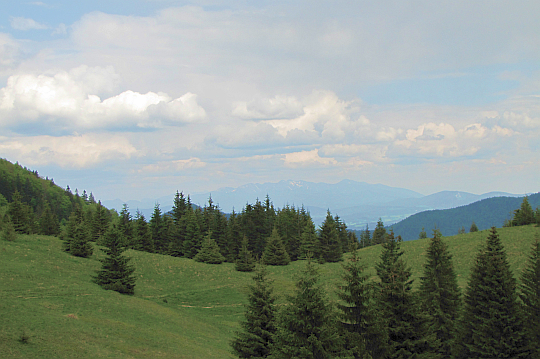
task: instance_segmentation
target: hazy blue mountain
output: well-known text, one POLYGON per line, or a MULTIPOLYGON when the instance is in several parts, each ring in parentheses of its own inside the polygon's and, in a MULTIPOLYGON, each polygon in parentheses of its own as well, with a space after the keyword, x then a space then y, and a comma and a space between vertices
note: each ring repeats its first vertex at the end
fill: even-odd
MULTIPOLYGON (((496 197, 484 199, 464 206, 455 208, 442 210, 430 210, 415 214, 391 226, 396 235, 401 235, 404 240, 410 240, 417 239, 423 226, 430 237, 431 237, 433 228, 437 227, 444 236, 448 236, 457 234, 459 229, 463 226, 468 233, 473 220, 480 230, 488 229, 493 226, 499 227, 503 226, 505 220, 512 218, 514 210, 519 209, 524 197, 496 197)), ((528 200, 532 207, 534 209, 540 206, 540 193, 528 196, 528 200)))
MULTIPOLYGON (((193 203, 204 206, 210 196, 215 204, 225 213, 231 213, 234 208, 238 213, 248 203, 253 203, 258 199, 263 202, 268 194, 275 207, 281 208, 288 204, 298 207, 304 206, 310 213, 314 221, 317 225, 323 222, 328 209, 335 215, 339 215, 345 222, 350 229, 364 229, 367 223, 372 229, 380 217, 386 225, 395 223, 419 212, 435 209, 446 209, 465 205, 486 198, 500 196, 516 196, 508 193, 494 192, 478 195, 465 192, 445 191, 425 196, 417 192, 406 189, 349 180, 344 180, 336 184, 318 183, 303 181, 284 180, 276 183, 249 184, 234 188, 227 187, 211 192, 189 194, 193 203)), ((138 208, 148 219, 152 215, 155 202, 159 203, 163 212, 169 211, 172 207, 174 193, 161 198, 138 201, 126 201, 133 215, 138 208)), ((109 208, 121 209, 124 202, 120 200, 102 201, 109 208)))

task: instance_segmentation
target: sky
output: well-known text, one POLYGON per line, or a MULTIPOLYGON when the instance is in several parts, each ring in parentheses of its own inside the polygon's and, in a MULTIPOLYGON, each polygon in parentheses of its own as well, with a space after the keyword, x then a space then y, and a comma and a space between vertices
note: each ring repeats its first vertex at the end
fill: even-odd
POLYGON ((496 190, 520 194, 540 192, 540 1, 325 1, 175 0, 3 1, 0 17, 0 156, 50 177, 60 186, 91 192, 99 199, 138 200, 166 196, 179 190, 189 194, 248 184, 294 180, 334 183, 347 179, 410 189, 427 195, 446 189, 480 194, 496 190))

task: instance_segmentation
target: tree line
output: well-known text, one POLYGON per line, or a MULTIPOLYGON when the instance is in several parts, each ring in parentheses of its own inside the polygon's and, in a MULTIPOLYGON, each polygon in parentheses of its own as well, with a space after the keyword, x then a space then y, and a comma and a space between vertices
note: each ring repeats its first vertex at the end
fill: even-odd
POLYGON ((376 267, 377 281, 369 281, 357 251, 353 251, 343 268, 342 280, 337 290, 340 301, 335 305, 331 304, 320 284, 315 264, 309 259, 297 282, 295 292, 286 298, 283 305, 277 306, 272 284, 263 265, 259 266, 250 285, 245 319, 231 344, 232 351, 239 358, 467 358, 540 358, 540 238, 533 245, 519 285, 511 273, 505 252, 496 229, 492 228, 483 247, 478 252, 465 294, 458 288, 451 255, 439 232, 435 230, 426 253, 426 259, 419 289, 414 291, 410 268, 402 258, 401 241, 390 231, 382 245, 382 252, 376 267))

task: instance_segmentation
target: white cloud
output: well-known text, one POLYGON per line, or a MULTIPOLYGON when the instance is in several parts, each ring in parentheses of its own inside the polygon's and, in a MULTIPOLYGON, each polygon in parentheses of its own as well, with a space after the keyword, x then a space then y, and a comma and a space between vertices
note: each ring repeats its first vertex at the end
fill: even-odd
POLYGON ((11 17, 10 20, 10 24, 13 29, 26 31, 27 30, 39 30, 48 29, 48 25, 41 24, 32 19, 28 18, 20 17, 11 17))
POLYGON ((320 157, 318 148, 310 151, 305 151, 290 153, 284 155, 284 162, 287 167, 295 167, 318 166, 326 166, 338 164, 336 160, 332 158, 320 157))
POLYGON ((62 137, 42 136, 11 138, 0 141, 0 150, 4 153, 8 154, 22 162, 38 166, 53 164, 63 167, 74 168, 82 168, 89 167, 108 160, 125 160, 137 155, 137 151, 126 138, 116 135, 97 134, 93 135, 67 136, 62 137))
POLYGON ((244 119, 278 119, 289 118, 299 116, 302 112, 302 104, 295 97, 289 96, 277 95, 273 98, 256 100, 249 103, 245 102, 235 102, 232 114, 237 117, 244 119))
POLYGON ((201 120, 207 116, 205 110, 197 104, 196 94, 188 93, 176 99, 170 98, 167 94, 150 92, 143 94, 129 90, 103 100, 97 95, 101 93, 110 93, 117 86, 119 79, 112 67, 105 68, 81 66, 68 72, 62 71, 52 75, 39 75, 25 74, 9 76, 6 87, 0 89, 0 125, 15 127, 27 124, 35 124, 34 132, 49 133, 59 130, 66 131, 83 131, 104 128, 157 128, 167 125, 176 125, 201 120))
POLYGON ((197 158, 192 157, 192 158, 185 160, 162 161, 157 163, 144 166, 136 172, 141 173, 156 172, 154 173, 170 172, 185 171, 185 170, 202 168, 206 166, 206 163, 197 158))

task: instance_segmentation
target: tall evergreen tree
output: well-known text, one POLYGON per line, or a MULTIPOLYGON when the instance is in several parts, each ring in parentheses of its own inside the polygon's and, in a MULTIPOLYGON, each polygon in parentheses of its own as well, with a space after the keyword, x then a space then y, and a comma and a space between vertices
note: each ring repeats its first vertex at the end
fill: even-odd
POLYGON ((365 230, 361 232, 360 239, 360 247, 363 248, 367 247, 372 245, 371 235, 368 224, 366 224, 366 226, 365 230))
POLYGON ((337 262, 343 260, 343 252, 339 235, 335 221, 330 212, 331 211, 327 211, 327 215, 319 230, 319 237, 321 256, 324 262, 337 262))
POLYGON ((70 242, 70 248, 69 253, 74 256, 80 257, 87 258, 91 256, 93 252, 93 247, 90 241, 90 237, 87 226, 83 223, 78 223, 80 224, 75 225, 70 242))
POLYGON ((119 217, 119 229, 122 233, 126 242, 126 246, 129 248, 134 248, 134 241, 132 217, 129 211, 128 205, 124 203, 121 211, 119 217))
POLYGON ((314 223, 309 215, 306 219, 301 237, 300 244, 300 254, 299 259, 315 258, 319 258, 321 255, 320 244, 317 235, 314 223))
POLYGON ((156 253, 167 254, 169 248, 168 247, 167 239, 165 234, 165 230, 162 212, 159 203, 156 203, 154 207, 153 213, 149 222, 151 232, 154 245, 154 249, 156 253))
POLYGON ((2 226, 2 240, 9 241, 15 241, 17 236, 16 232, 9 216, 5 217, 2 226))
POLYGON ((264 253, 262 258, 262 262, 267 265, 286 265, 290 263, 290 258, 276 228, 275 227, 270 237, 267 241, 264 253))
POLYGON ((297 282, 294 294, 288 298, 289 305, 283 307, 278 315, 277 326, 271 358, 276 359, 320 359, 341 358, 344 351, 343 341, 339 333, 335 313, 328 300, 323 289, 319 283, 319 276, 312 262, 308 261, 297 282))
POLYGON ((373 232, 371 241, 373 245, 381 244, 385 241, 387 233, 382 220, 383 219, 379 218, 375 229, 373 232))
POLYGON ((233 211, 229 218, 226 235, 228 248, 226 258, 227 262, 235 262, 237 258, 240 258, 241 245, 243 245, 243 240, 246 240, 246 250, 248 250, 248 246, 247 237, 241 234, 241 226, 240 222, 236 213, 233 208, 233 211))
POLYGON ((125 250, 124 241, 120 232, 116 225, 112 225, 103 237, 104 250, 106 257, 101 260, 102 264, 101 270, 97 272, 97 276, 94 277, 94 282, 103 288, 109 290, 113 290, 123 294, 133 295, 134 291, 136 278, 133 275, 135 268, 129 264, 130 258, 124 256, 123 253, 125 250))
POLYGON ((503 246, 500 240, 495 227, 490 232, 485 247, 481 249, 476 259, 465 295, 464 308, 460 325, 455 358, 529 358, 530 355, 518 306, 516 288, 516 282, 512 275, 503 246))
POLYGON ((523 309, 525 322, 525 326, 532 352, 531 357, 535 359, 540 358, 540 238, 537 237, 532 247, 530 256, 521 276, 520 295, 523 305, 523 309))
POLYGON ((385 340, 384 329, 377 320, 376 315, 376 309, 372 300, 373 295, 370 283, 367 282, 368 276, 364 273, 365 268, 360 261, 356 246, 353 246, 352 254, 345 264, 343 265, 344 273, 342 277, 344 284, 339 287, 338 295, 344 304, 338 304, 342 326, 345 332, 344 338, 347 349, 354 355, 354 358, 382 358, 385 351, 385 340))
POLYGON ((452 262, 452 256, 449 252, 447 246, 442 240, 440 231, 435 229, 427 251, 427 259, 424 265, 424 273, 421 279, 420 289, 421 309, 426 318, 427 331, 426 336, 432 338, 431 342, 432 352, 441 356, 441 358, 451 358, 452 350, 455 338, 455 322, 457 321, 460 307, 460 292, 457 283, 457 279, 452 262))
POLYGON ((46 235, 55 236, 59 234, 60 230, 59 222, 57 217, 55 213, 51 209, 49 203, 45 199, 43 206, 43 210, 41 216, 39 220, 40 233, 46 235))
POLYGON ((31 216, 30 215, 31 208, 29 206, 22 202, 22 196, 16 189, 12 196, 12 201, 9 205, 8 210, 8 214, 11 219, 11 221, 16 232, 26 234, 30 233, 32 227, 30 221, 31 216))
POLYGON ((212 237, 211 232, 209 232, 204 239, 200 250, 193 259, 200 262, 211 264, 220 264, 226 259, 221 254, 218 245, 212 237))
POLYGON ((75 204, 71 213, 64 231, 61 233, 60 237, 63 241, 63 250, 70 253, 71 247, 71 242, 75 236, 76 227, 81 226, 87 225, 84 216, 82 209, 78 204, 75 204))
POLYGON ((403 253, 400 248, 400 241, 395 239, 391 231, 382 245, 383 249, 380 258, 380 262, 376 264, 376 271, 380 279, 379 290, 379 310, 387 328, 388 338, 388 353, 387 358, 411 358, 423 354, 428 347, 427 340, 423 337, 422 323, 412 289, 411 271, 401 257, 403 253))
POLYGON ((241 323, 242 331, 236 333, 235 339, 231 343, 232 351, 240 358, 265 358, 269 356, 274 337, 276 331, 275 320, 275 298, 273 294, 273 289, 271 285, 271 281, 267 279, 267 271, 263 265, 259 265, 253 277, 253 284, 249 285, 248 303, 245 314, 245 321, 241 323))
POLYGON ((138 211, 137 212, 135 223, 134 244, 134 249, 151 253, 155 252, 154 251, 154 245, 151 233, 147 222, 143 214, 138 211))
POLYGON ((110 215, 105 207, 101 203, 101 201, 98 201, 96 209, 93 215, 91 229, 91 236, 92 240, 98 242, 108 229, 110 222, 110 215))
POLYGON ((184 235, 183 248, 183 252, 185 257, 189 258, 193 258, 198 252, 201 247, 201 233, 198 221, 195 214, 193 210, 188 210, 186 216, 186 230, 184 235))
POLYGON ((535 217, 533 209, 528 200, 528 196, 525 196, 519 209, 514 211, 514 217, 512 221, 512 226, 520 226, 535 223, 535 217))
POLYGON ((237 271, 250 272, 254 270, 256 265, 255 259, 254 259, 252 254, 248 248, 248 242, 247 237, 244 236, 239 253, 238 257, 235 263, 235 268, 237 271))

